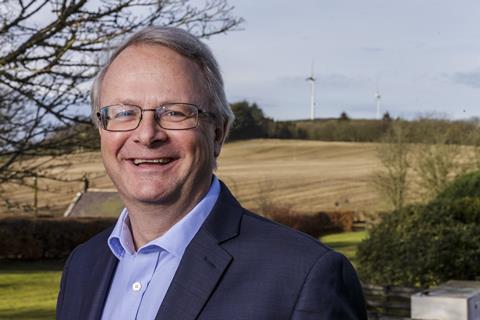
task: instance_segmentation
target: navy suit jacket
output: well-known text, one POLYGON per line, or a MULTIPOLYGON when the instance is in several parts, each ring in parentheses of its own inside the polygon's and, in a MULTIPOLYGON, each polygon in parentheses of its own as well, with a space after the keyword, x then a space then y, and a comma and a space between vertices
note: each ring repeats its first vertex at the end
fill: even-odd
MULTIPOLYGON (((159 310, 155 320, 226 320, 339 319, 367 319, 362 290, 354 270, 345 257, 306 235, 265 219, 242 208, 222 183, 220 196, 211 213, 187 248, 159 310)), ((81 320, 100 319, 117 262, 106 243, 112 229, 108 229, 76 248, 69 257, 64 268, 57 305, 57 320, 81 320)))

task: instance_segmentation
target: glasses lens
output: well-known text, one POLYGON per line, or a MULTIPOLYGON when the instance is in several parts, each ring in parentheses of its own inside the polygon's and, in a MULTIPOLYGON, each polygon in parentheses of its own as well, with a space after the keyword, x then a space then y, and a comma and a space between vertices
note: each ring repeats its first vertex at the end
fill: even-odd
POLYGON ((135 129, 138 125, 141 115, 141 110, 138 106, 122 105, 112 105, 100 109, 101 119, 103 125, 106 130, 117 131, 126 131, 135 129))
POLYGON ((195 128, 198 123, 198 110, 196 106, 187 104, 170 104, 157 109, 156 110, 156 116, 159 121, 161 127, 165 129, 180 130, 195 128))

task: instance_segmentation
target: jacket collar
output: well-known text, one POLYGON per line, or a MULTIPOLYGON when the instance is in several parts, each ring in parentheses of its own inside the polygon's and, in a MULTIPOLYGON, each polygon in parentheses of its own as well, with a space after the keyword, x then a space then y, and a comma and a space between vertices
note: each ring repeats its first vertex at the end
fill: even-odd
POLYGON ((86 281, 85 290, 82 294, 82 299, 79 300, 80 306, 80 311, 78 315, 78 319, 100 319, 102 314, 103 308, 118 261, 109 249, 107 245, 107 239, 113 228, 111 228, 104 232, 104 236, 100 238, 101 244, 95 248, 96 252, 92 252, 92 256, 98 257, 90 271, 89 277, 86 281))
MULTIPOLYGON (((237 236, 239 232, 243 209, 224 184, 220 180, 221 190, 218 199, 210 214, 198 232, 187 247, 175 275, 157 314, 156 320, 167 319, 173 319, 192 320, 196 318, 203 308, 218 282, 230 264, 232 257, 219 244, 237 236)), ((80 310, 80 314, 83 319, 100 319, 116 266, 118 261, 109 249, 106 243, 108 234, 103 242, 104 246, 99 246, 97 254, 98 259, 92 268, 80 310)))
POLYGON ((221 191, 217 202, 209 216, 187 248, 182 259, 157 315, 156 320, 167 319, 174 319, 191 320, 196 319, 211 295, 218 282, 228 267, 232 259, 229 253, 222 248, 220 244, 239 235, 240 226, 243 210, 225 185, 221 182, 221 191))

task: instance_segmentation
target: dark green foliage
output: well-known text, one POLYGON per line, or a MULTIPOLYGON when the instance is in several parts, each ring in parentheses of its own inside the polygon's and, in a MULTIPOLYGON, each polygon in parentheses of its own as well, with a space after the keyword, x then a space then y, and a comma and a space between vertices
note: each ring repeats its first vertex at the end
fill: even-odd
POLYGON ((391 116, 390 116, 389 112, 386 112, 383 114, 382 121, 387 122, 391 122, 392 120, 391 116))
POLYGON ((114 224, 116 219, 112 218, 46 218, 24 217, 9 217, 0 219, 0 259, 38 260, 43 259, 59 259, 64 258, 78 245, 84 242, 97 233, 114 224))
POLYGON ((438 199, 426 205, 412 205, 384 215, 382 221, 372 229, 368 238, 359 245, 357 256, 359 264, 359 273, 364 282, 379 284, 418 286, 431 286, 450 279, 461 280, 474 280, 480 276, 480 271, 478 267, 480 263, 480 198, 465 197, 458 199, 438 199))
POLYGON ((270 127, 282 128, 282 130, 268 130, 268 138, 295 138, 312 140, 333 141, 372 142, 380 142, 385 135, 396 124, 401 123, 407 133, 405 143, 438 143, 438 132, 442 133, 442 143, 470 145, 480 144, 480 132, 479 127, 476 122, 470 121, 454 121, 438 119, 429 119, 425 118, 409 121, 399 119, 393 120, 388 113, 384 114, 384 118, 380 120, 362 119, 351 119, 346 113, 342 113, 338 119, 323 119, 288 121, 271 121, 269 124, 270 127))
POLYGON ((350 119, 350 118, 346 112, 344 111, 340 114, 339 121, 349 121, 350 119))
POLYGON ((436 198, 443 199, 453 199, 465 197, 480 197, 480 171, 476 171, 462 176, 458 178, 449 185, 441 192, 439 194, 436 198))
POLYGON ((298 126, 295 121, 270 121, 268 124, 268 138, 287 139, 308 139, 306 131, 298 126))
POLYGON ((390 129, 390 122, 385 122, 378 120, 354 120, 342 118, 334 119, 300 121, 292 122, 292 125, 298 130, 302 130, 306 139, 312 140, 333 141, 369 142, 379 141, 384 134, 390 129))
POLYGON ((271 120, 264 117, 263 111, 254 103, 250 104, 246 101, 242 101, 230 105, 235 115, 235 120, 229 134, 229 140, 251 139, 258 138, 263 138, 267 137, 268 127, 268 122, 271 120))
POLYGON ((245 101, 230 104, 236 118, 229 136, 230 141, 235 140, 259 138, 299 139, 331 141, 366 142, 381 142, 383 137, 388 133, 395 124, 401 123, 407 133, 405 143, 425 143, 429 144, 436 143, 471 145, 480 145, 480 133, 478 122, 474 120, 464 121, 453 121, 446 119, 429 118, 425 117, 410 121, 403 120, 398 118, 393 120, 388 112, 384 113, 383 118, 379 120, 365 119, 352 119, 345 111, 340 114, 339 118, 332 118, 309 120, 281 121, 275 121, 265 116, 260 107, 255 103, 245 101), (441 133, 442 141, 437 141, 441 133))

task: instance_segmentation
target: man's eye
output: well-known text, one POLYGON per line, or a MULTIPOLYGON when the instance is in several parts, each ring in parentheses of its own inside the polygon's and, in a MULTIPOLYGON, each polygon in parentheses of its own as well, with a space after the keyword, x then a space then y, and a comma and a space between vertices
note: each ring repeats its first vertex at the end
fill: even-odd
POLYGON ((135 112, 132 110, 123 110, 115 113, 113 118, 116 119, 122 119, 131 118, 136 116, 135 112))
POLYGON ((162 113, 162 117, 170 119, 182 119, 187 117, 187 115, 180 111, 168 110, 162 113))

